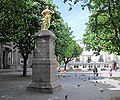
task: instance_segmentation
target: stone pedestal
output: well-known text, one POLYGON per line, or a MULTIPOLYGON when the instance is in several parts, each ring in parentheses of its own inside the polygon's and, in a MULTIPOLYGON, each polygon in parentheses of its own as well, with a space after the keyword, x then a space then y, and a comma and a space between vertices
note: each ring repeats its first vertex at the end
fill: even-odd
POLYGON ((2 69, 2 44, 0 42, 0 69, 2 69))
POLYGON ((35 53, 33 61, 32 79, 32 83, 27 87, 27 90, 34 91, 36 91, 44 93, 53 93, 61 89, 61 85, 57 82, 57 61, 55 59, 55 41, 56 37, 55 36, 51 31, 47 30, 42 30, 35 34, 35 53))

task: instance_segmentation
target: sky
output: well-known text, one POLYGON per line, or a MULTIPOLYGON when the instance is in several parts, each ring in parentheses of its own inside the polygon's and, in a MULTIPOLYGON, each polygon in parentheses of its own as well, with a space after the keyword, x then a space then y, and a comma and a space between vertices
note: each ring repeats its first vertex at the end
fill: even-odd
POLYGON ((85 8, 83 11, 81 6, 82 2, 77 3, 79 4, 74 5, 72 10, 70 11, 68 11, 70 6, 68 5, 70 4, 62 2, 65 0, 53 0, 53 3, 57 5, 59 7, 58 10, 61 14, 62 18, 63 16, 64 21, 68 23, 69 27, 73 28, 71 29, 73 32, 73 36, 75 36, 75 39, 82 39, 83 37, 84 32, 85 34, 85 30, 86 26, 85 23, 88 22, 88 17, 90 14, 88 10, 88 8, 85 8))

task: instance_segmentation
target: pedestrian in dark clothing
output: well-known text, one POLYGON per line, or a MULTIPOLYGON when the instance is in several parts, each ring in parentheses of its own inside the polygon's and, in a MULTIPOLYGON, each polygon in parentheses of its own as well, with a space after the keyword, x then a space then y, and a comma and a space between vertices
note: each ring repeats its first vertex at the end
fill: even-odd
POLYGON ((94 76, 98 76, 98 71, 95 65, 93 69, 94 76))

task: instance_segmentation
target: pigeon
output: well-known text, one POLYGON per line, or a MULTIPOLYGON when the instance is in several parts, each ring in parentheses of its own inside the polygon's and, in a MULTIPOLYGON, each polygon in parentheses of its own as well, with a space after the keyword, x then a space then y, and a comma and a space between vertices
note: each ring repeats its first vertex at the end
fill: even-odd
POLYGON ((74 75, 77 77, 77 74, 74 75))
POLYGON ((101 90, 99 91, 104 92, 106 90, 101 90))
POLYGON ((58 78, 60 78, 60 75, 58 73, 58 78))
POLYGON ((65 95, 65 100, 67 100, 67 95, 65 95))
POLYGON ((88 77, 88 80, 90 80, 90 77, 88 77))
POLYGON ((64 79, 66 76, 63 76, 64 79))
POLYGON ((80 84, 79 84, 76 86, 80 87, 80 84))
POLYGON ((82 76, 85 76, 83 73, 82 76))
POLYGON ((95 83, 94 86, 97 86, 95 83))
POLYGON ((106 91, 104 89, 100 88, 100 91, 102 92, 106 91))
POLYGON ((92 83, 92 81, 89 82, 92 83))

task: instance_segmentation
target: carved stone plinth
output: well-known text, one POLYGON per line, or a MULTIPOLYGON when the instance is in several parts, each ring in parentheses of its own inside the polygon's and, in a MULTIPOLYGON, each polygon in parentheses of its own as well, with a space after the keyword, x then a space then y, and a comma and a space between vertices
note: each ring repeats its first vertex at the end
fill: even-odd
POLYGON ((57 61, 55 59, 55 41, 56 37, 55 36, 51 31, 47 30, 42 30, 35 34, 35 55, 33 61, 32 78, 32 83, 28 85, 27 90, 34 91, 36 91, 44 93, 53 93, 61 89, 61 85, 57 82, 57 61))

